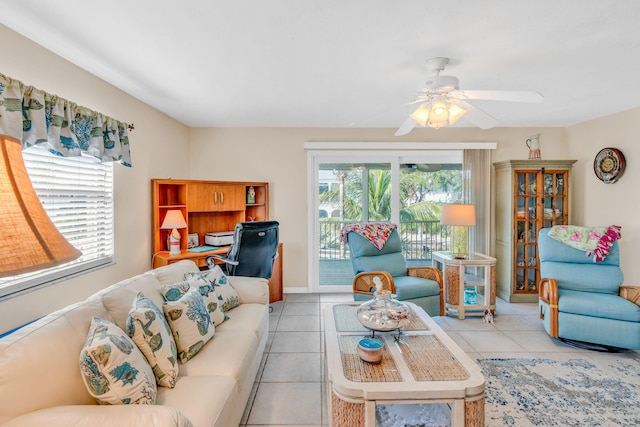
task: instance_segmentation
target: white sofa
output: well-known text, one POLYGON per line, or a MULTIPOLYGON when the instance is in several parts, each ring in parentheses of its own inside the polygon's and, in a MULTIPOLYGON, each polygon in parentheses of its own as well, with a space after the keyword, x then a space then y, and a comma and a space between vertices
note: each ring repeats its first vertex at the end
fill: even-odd
POLYGON ((240 422, 259 368, 268 336, 268 285, 265 279, 242 277, 228 277, 241 299, 241 305, 228 312, 229 319, 215 328, 214 336, 193 359, 180 366, 175 388, 158 387, 156 405, 99 405, 87 390, 80 372, 79 359, 93 316, 110 320, 124 329, 127 316, 135 295, 140 292, 160 306, 163 300, 159 291, 160 285, 181 282, 185 272, 199 270, 192 261, 181 261, 122 281, 103 290, 83 301, 55 312, 0 339, 0 425, 25 427, 34 426, 149 426, 162 427, 166 426, 223 427, 237 426, 240 422))

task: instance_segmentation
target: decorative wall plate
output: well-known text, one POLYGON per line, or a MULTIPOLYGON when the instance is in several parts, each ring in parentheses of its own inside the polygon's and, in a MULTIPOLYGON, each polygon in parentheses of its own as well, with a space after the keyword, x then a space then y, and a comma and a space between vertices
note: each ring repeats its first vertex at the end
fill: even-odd
POLYGON ((621 177, 624 171, 626 162, 623 154, 619 149, 608 147, 602 149, 596 156, 594 160, 594 171, 597 177, 606 184, 614 183, 621 177))

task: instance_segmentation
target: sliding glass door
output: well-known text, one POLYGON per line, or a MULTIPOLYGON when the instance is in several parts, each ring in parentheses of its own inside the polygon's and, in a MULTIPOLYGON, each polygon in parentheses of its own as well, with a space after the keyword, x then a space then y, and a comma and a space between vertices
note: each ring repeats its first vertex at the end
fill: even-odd
POLYGON ((314 156, 312 162, 315 192, 312 239, 313 243, 310 270, 311 288, 317 292, 350 290, 354 276, 347 245, 340 241, 340 231, 344 225, 360 222, 375 221, 388 221, 398 224, 408 265, 431 265, 430 253, 435 250, 445 250, 448 240, 439 223, 441 205, 462 199, 462 149, 414 154, 380 153, 326 153, 314 156))

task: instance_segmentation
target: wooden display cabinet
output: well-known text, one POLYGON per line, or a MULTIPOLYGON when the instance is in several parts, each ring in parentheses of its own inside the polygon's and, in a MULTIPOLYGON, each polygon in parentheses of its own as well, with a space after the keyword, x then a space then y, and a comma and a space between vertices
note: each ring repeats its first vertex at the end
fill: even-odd
POLYGON ((570 224, 570 187, 571 169, 576 160, 511 160, 494 163, 495 171, 496 193, 495 221, 496 227, 496 256, 500 261, 497 272, 497 296, 510 302, 538 302, 539 261, 537 253, 537 237, 540 229, 560 225, 570 224))
MULTIPOLYGON (((164 179, 152 179, 152 235, 153 267, 155 268, 185 259, 191 259, 201 268, 207 268, 206 258, 212 254, 226 254, 229 248, 225 246, 206 252, 188 252, 188 234, 197 234, 199 243, 203 246, 206 233, 233 231, 238 222, 269 220, 269 211, 268 182, 238 182, 164 179), (181 210, 188 227, 179 230, 181 237, 180 244, 181 254, 172 256, 168 254, 167 237, 172 230, 160 229, 164 218, 169 210, 181 210), (250 187, 256 196, 247 204, 250 187)), ((272 278, 269 283, 271 299, 282 300, 282 243, 279 248, 280 256, 276 261, 272 278)))

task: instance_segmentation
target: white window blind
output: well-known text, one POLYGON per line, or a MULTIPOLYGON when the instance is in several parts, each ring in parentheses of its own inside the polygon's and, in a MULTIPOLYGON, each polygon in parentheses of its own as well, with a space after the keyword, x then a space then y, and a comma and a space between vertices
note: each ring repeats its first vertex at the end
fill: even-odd
MULTIPOLYGON (((0 279, 0 298, 19 293, 36 287, 50 284, 113 262, 114 246, 113 201, 113 167, 111 162, 102 163, 92 157, 63 157, 55 156, 40 148, 32 147, 22 152, 25 163, 35 190, 51 220, 72 245, 82 252, 81 257, 64 265, 27 274, 0 279)), ((9 256, 11 248, 4 248, 9 256)))

